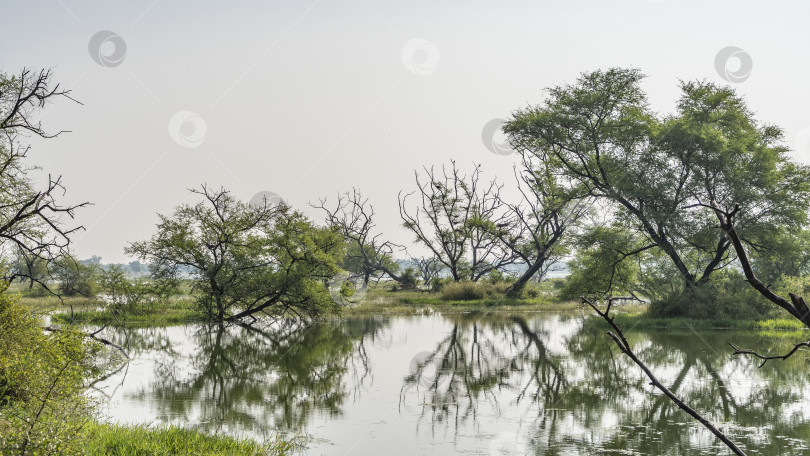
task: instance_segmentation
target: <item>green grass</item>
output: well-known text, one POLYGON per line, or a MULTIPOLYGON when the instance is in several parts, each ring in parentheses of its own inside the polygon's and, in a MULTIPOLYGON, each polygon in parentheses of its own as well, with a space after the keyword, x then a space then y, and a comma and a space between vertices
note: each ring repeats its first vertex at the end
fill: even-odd
POLYGON ((527 299, 503 298, 488 298, 473 300, 443 300, 438 293, 417 291, 390 291, 378 286, 370 289, 364 300, 354 306, 343 309, 342 316, 383 315, 411 315, 423 313, 429 309, 437 312, 448 313, 460 313, 472 311, 525 312, 558 311, 567 311, 582 310, 582 305, 572 301, 561 302, 542 296, 537 298, 527 299))
MULTIPOLYGON (((198 314, 189 303, 177 302, 169 306, 163 306, 153 309, 137 308, 118 315, 116 320, 124 326, 129 327, 158 326, 166 326, 187 323, 196 321, 200 318, 198 314)), ((74 308, 73 323, 96 325, 102 325, 108 323, 114 316, 107 310, 74 308)), ((70 323, 72 314, 68 311, 62 311, 51 314, 52 321, 59 323, 70 323)))
POLYGON ((278 438, 262 443, 247 439, 237 439, 232 437, 219 435, 208 435, 203 433, 174 426, 164 427, 153 427, 142 425, 127 426, 92 423, 87 426, 85 451, 88 456, 115 455, 127 456, 132 455, 267 455, 279 456, 292 454, 299 447, 299 443, 278 438))
MULTIPOLYGON (((774 318, 763 320, 710 319, 670 318, 659 318, 649 317, 637 310, 615 314, 615 323, 622 329, 630 328, 649 329, 693 329, 697 330, 724 329, 765 331, 801 331, 805 330, 804 324, 794 318, 774 318)), ((607 327, 608 323, 598 316, 594 315, 587 319, 587 324, 607 327)))

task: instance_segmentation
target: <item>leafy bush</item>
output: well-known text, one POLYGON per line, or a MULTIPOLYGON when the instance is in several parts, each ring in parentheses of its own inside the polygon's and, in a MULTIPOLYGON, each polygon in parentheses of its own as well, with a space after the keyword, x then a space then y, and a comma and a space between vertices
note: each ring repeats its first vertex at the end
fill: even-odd
POLYGON ((440 297, 442 300, 453 301, 467 301, 503 297, 505 292, 508 287, 507 283, 492 284, 478 282, 463 281, 459 282, 451 282, 444 285, 441 290, 440 297))
POLYGON ((85 264, 78 262, 71 258, 64 258, 55 264, 54 275, 59 283, 59 293, 65 296, 82 296, 90 298, 95 297, 98 290, 98 285, 97 281, 99 273, 97 264, 85 264))
POLYGON ((772 315, 775 309, 755 290, 747 283, 743 275, 737 271, 727 270, 721 270, 714 273, 708 282, 699 287, 680 291, 652 302, 648 311, 648 315, 654 317, 685 317, 699 319, 760 319, 772 315))
POLYGON ((145 313, 155 312, 157 304, 168 304, 169 299, 174 295, 179 293, 179 280, 159 278, 151 281, 137 280, 131 280, 126 277, 122 268, 118 265, 114 265, 99 274, 99 285, 109 304, 109 310, 116 316, 125 317, 138 311, 145 313))
POLYGON ((20 305, 16 299, 6 294, 0 294, 0 401, 0 451, 4 454, 77 454, 81 452, 81 440, 82 428, 90 415, 90 403, 83 393, 82 377, 91 356, 91 346, 85 343, 81 335, 69 330, 47 334, 43 332, 38 319, 20 305))
POLYGON ((453 282, 451 278, 445 278, 435 277, 431 282, 431 291, 436 292, 441 292, 445 285, 453 282))

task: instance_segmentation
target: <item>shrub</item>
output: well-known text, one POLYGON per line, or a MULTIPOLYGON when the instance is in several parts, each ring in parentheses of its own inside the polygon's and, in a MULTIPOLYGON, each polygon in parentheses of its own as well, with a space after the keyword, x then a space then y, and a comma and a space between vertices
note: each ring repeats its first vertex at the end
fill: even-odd
POLYGON ((85 343, 81 334, 68 330, 47 334, 43 332, 38 319, 20 305, 15 298, 6 294, 0 294, 0 400, 0 451, 4 454, 76 454, 81 452, 81 430, 90 415, 90 403, 83 393, 82 377, 90 358, 92 346, 85 343))
POLYGON ((443 278, 437 277, 432 280, 430 285, 431 291, 436 293, 440 292, 447 283, 452 283, 452 279, 448 278, 443 278))
POLYGON ((478 282, 462 281, 460 282, 449 282, 442 287, 440 293, 440 299, 450 301, 467 301, 484 299, 499 298, 503 297, 505 292, 508 287, 508 283, 491 284, 478 282))
POLYGON ((747 283, 743 275, 736 271, 722 270, 714 273, 711 277, 710 281, 697 288, 683 290, 652 302, 647 314, 654 317, 684 317, 700 319, 760 319, 771 315, 775 309, 762 296, 747 283))

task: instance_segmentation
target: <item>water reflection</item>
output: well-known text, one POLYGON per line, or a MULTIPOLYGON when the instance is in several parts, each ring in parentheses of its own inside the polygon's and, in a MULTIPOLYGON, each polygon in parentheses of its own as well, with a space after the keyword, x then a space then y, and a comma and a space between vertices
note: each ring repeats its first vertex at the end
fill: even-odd
POLYGON ((211 326, 188 327, 180 337, 172 337, 168 329, 129 330, 127 336, 135 357, 148 353, 155 358, 151 380, 138 390, 127 393, 127 400, 153 404, 157 416, 174 422, 193 423, 207 432, 240 431, 267 434, 268 430, 296 432, 304 427, 314 411, 334 417, 341 415, 343 402, 348 393, 343 378, 350 373, 361 383, 371 375, 364 347, 367 339, 373 343, 385 325, 385 320, 368 319, 342 323, 323 323, 304 326, 291 322, 279 322, 269 327, 211 326))
MULTIPOLYGON (((279 432, 307 433, 313 436, 310 454, 367 454, 384 449, 390 454, 441 454, 464 451, 479 454, 520 453, 554 455, 604 454, 689 455, 727 454, 708 433, 650 386, 640 370, 616 350, 601 328, 585 325, 581 315, 544 315, 468 314, 452 316, 354 319, 300 326, 287 322, 263 328, 197 326, 133 330, 117 335, 121 340, 128 338, 135 361, 122 381, 121 374, 107 381, 108 387, 124 386, 113 395, 112 415, 140 415, 136 421, 162 420, 196 425, 210 432, 265 434, 279 432)), ((806 359, 798 357, 783 363, 770 363, 759 370, 750 359, 731 356, 728 341, 779 352, 793 340, 729 332, 630 331, 626 334, 636 352, 671 390, 719 425, 753 455, 806 455, 810 421, 806 359)))

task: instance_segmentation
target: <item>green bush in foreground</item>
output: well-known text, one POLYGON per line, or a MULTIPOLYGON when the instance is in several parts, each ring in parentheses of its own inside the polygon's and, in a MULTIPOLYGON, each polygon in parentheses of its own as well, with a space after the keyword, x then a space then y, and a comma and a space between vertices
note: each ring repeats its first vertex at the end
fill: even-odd
POLYGON ((116 455, 262 455, 281 456, 291 454, 297 447, 295 442, 277 439, 261 444, 252 440, 240 439, 224 436, 211 436, 192 430, 172 426, 163 428, 151 428, 147 426, 119 426, 107 424, 92 424, 88 426, 85 451, 88 456, 116 455))
POLYGON ((81 335, 70 330, 47 334, 43 332, 39 319, 21 306, 16 298, 6 294, 0 294, 0 453, 5 454, 81 454, 81 442, 82 428, 91 415, 91 405, 84 395, 82 377, 92 356, 92 346, 85 343, 81 335))

